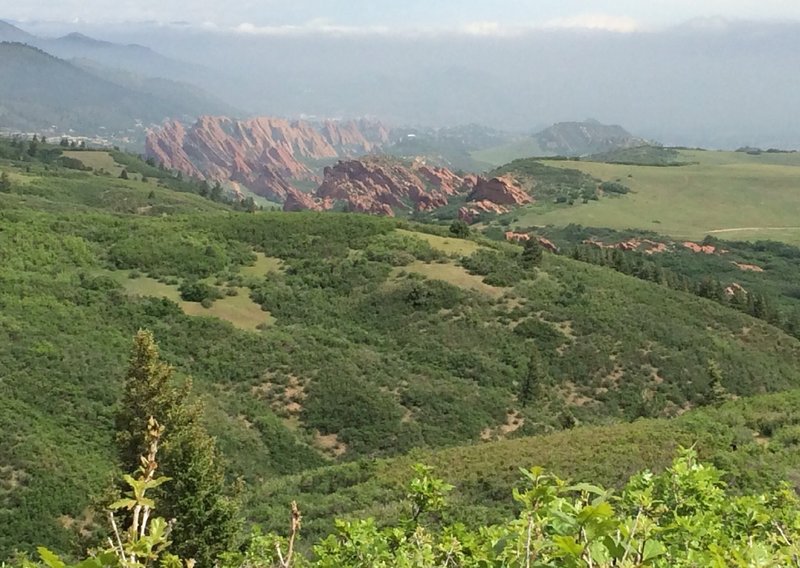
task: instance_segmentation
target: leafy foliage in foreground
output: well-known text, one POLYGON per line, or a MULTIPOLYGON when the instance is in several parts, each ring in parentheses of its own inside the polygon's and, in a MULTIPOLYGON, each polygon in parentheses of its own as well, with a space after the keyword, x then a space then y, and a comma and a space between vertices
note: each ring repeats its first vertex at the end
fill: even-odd
POLYGON ((800 437, 797 424, 800 420, 800 391, 753 397, 729 402, 718 408, 703 408, 669 420, 640 420, 630 423, 576 428, 552 434, 424 451, 386 460, 368 460, 336 465, 269 480, 249 492, 251 516, 272 532, 284 529, 284 509, 295 499, 305 514, 304 534, 312 539, 321 538, 334 529, 332 519, 338 517, 350 520, 373 517, 380 527, 392 522, 398 515, 397 501, 401 499, 411 478, 409 472, 416 461, 432 465, 455 488, 450 503, 450 513, 472 528, 496 523, 519 512, 518 506, 504 498, 519 486, 518 468, 540 466, 562 477, 585 479, 616 489, 622 488, 630 476, 645 468, 660 472, 668 467, 678 447, 693 445, 704 460, 725 471, 725 481, 734 493, 759 493, 778 489, 782 480, 792 480, 796 487, 800 476, 800 437))
MULTIPOLYGON (((443 568, 534 567, 612 568, 720 566, 737 567, 796 565, 800 547, 800 499, 787 487, 764 494, 735 496, 728 492, 719 469, 699 463, 692 450, 683 452, 664 473, 658 475, 645 471, 633 476, 619 494, 589 483, 571 484, 538 468, 523 471, 524 483, 513 495, 521 510, 516 519, 472 529, 457 521, 446 520, 446 497, 452 487, 433 477, 431 469, 417 465, 404 510, 392 525, 380 529, 372 519, 337 523, 335 532, 314 545, 312 556, 297 554, 294 547, 301 528, 301 516, 294 505, 289 539, 256 533, 243 553, 228 553, 221 564, 226 568, 314 568, 439 567, 443 568)), ((90 558, 79 565, 84 568, 134 565, 124 561, 124 546, 120 555, 90 558)), ((157 559, 166 540, 164 536, 145 551, 145 567, 157 559)), ((41 559, 50 568, 66 568, 57 556, 40 548, 41 559)), ((165 555, 165 566, 180 566, 177 558, 165 555)), ((152 523, 150 533, 164 524, 159 518, 152 523)))

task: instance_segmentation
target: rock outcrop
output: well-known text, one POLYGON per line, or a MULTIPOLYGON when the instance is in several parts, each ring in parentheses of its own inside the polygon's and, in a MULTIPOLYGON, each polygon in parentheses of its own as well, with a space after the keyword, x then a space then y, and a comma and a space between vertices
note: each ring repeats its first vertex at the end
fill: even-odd
POLYGON ((305 194, 301 199, 294 195, 284 206, 285 210, 309 209, 316 210, 330 209, 339 206, 348 211, 388 216, 394 216, 396 211, 430 211, 447 205, 451 197, 469 192, 474 186, 446 168, 432 167, 419 160, 410 164, 389 158, 371 157, 358 160, 344 160, 325 168, 322 183, 312 196, 305 194))
POLYGON ((693 252, 697 253, 708 254, 714 254, 718 252, 717 248, 712 245, 704 245, 688 241, 682 243, 682 246, 693 252))
POLYGON ((319 181, 318 176, 303 162, 308 160, 329 159, 371 152, 389 140, 389 133, 381 124, 367 121, 328 121, 318 126, 306 121, 262 117, 245 120, 205 116, 187 128, 175 120, 147 133, 146 156, 168 168, 181 172, 186 176, 223 182, 237 182, 260 195, 282 201, 286 199, 293 180, 319 181))
POLYGON ((468 201, 473 202, 488 201, 497 205, 512 206, 518 206, 534 202, 533 200, 512 177, 506 176, 493 178, 488 180, 478 177, 476 181, 473 189, 469 195, 468 201))
POLYGON ((460 208, 458 212, 458 218, 469 224, 471 224, 477 220, 480 216, 486 213, 497 214, 501 214, 509 212, 509 210, 506 206, 499 205, 487 200, 469 202, 466 206, 460 208))

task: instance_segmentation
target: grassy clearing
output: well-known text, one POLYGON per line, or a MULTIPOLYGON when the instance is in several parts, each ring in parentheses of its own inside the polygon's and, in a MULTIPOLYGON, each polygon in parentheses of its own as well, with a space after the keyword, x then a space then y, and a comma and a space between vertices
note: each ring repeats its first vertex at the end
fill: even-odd
POLYGON ((118 177, 124 168, 114 160, 110 153, 98 151, 64 151, 63 155, 67 157, 79 160, 87 167, 91 167, 94 171, 104 170, 118 177))
POLYGON ((179 302, 185 314, 192 316, 211 316, 228 321, 238 328, 255 332, 260 324, 273 325, 276 320, 269 313, 265 312, 249 298, 249 290, 245 288, 237 288, 238 295, 217 300, 208 310, 198 303, 186 302, 179 302))
POLYGON ((406 236, 415 237, 424 240, 429 243, 431 247, 447 254, 452 254, 460 256, 467 256, 472 254, 482 247, 475 242, 463 239, 442 237, 434 235, 401 229, 397 229, 396 232, 406 236))
POLYGON ((437 263, 428 264, 418 261, 404 267, 395 270, 395 275, 402 271, 417 273, 431 279, 441 280, 462 288, 476 291, 496 299, 502 297, 506 289, 485 284, 482 276, 474 275, 469 274, 464 268, 450 263, 441 264, 437 263))
POLYGON ((257 258, 256 262, 251 266, 241 268, 241 275, 252 277, 262 277, 269 273, 283 272, 283 263, 281 259, 273 257, 267 257, 264 253, 258 252, 256 254, 257 258))
POLYGON ((758 156, 729 152, 681 151, 681 160, 700 162, 696 165, 677 167, 634 166, 574 161, 551 161, 546 163, 556 167, 577 169, 604 180, 620 180, 632 189, 632 193, 620 198, 605 199, 577 207, 567 207, 545 210, 533 206, 517 223, 521 226, 553 224, 557 226, 572 223, 613 228, 622 230, 632 228, 652 230, 678 238, 701 239, 711 231, 748 228, 744 231, 731 231, 715 233, 718 237, 731 239, 764 238, 777 239, 800 245, 800 230, 796 215, 800 207, 800 154, 765 154, 758 156))
POLYGON ((132 295, 162 297, 176 302, 187 315, 194 316, 211 316, 224 320, 243 330, 256 331, 260 324, 271 325, 276 321, 269 313, 264 311, 250 299, 248 288, 237 288, 238 296, 227 296, 214 302, 210 308, 204 308, 200 303, 183 301, 180 297, 177 286, 168 285, 148 277, 140 277, 133 279, 125 279, 122 283, 128 293, 132 295))

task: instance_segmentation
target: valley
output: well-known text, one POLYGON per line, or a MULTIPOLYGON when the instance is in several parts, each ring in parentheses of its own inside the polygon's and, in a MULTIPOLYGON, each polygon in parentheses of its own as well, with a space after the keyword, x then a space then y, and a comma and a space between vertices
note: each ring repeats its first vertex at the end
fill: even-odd
POLYGON ((799 564, 800 548, 800 156, 792 101, 798 22, 742 22, 702 11, 680 26, 651 10, 600 3, 591 17, 564 4, 530 14, 520 4, 481 12, 469 3, 420 7, 335 3, 189 5, 179 1, 39 6, 35 1, 6 8, 14 17, 0 26, 0 568, 569 568, 774 567, 799 564))
MULTIPOLYGON (((379 468, 408 472, 402 454, 419 448, 467 493, 458 508, 494 518, 508 510, 485 501, 485 491, 506 492, 514 477, 486 478, 479 492, 454 467, 510 451, 525 463, 542 450, 508 450, 517 444, 563 445, 558 436, 606 437, 610 448, 627 438, 642 446, 635 454, 644 460, 646 442, 664 441, 649 464, 668 462, 678 444, 697 443, 706 456, 717 456, 728 437, 705 440, 690 418, 721 395, 747 405, 750 397, 800 388, 800 341, 778 327, 719 302, 547 251, 539 263, 526 264, 522 246, 486 238, 473 229, 459 238, 444 224, 421 224, 410 219, 329 212, 235 212, 232 203, 203 197, 202 183, 185 181, 124 154, 66 151, 65 155, 108 172, 69 170, 43 145, 42 161, 3 162, 13 175, 10 190, 0 193, 2 272, 0 298, 2 302, 3 428, 12 435, 1 446, 16 477, 27 481, 5 497, 0 512, 7 530, 0 544, 6 552, 23 542, 69 549, 70 533, 52 521, 61 514, 79 518, 89 504, 81 487, 99 491, 108 472, 113 402, 119 391, 129 337, 142 326, 153 330, 168 361, 194 378, 195 396, 205 401, 207 424, 226 456, 230 474, 243 476, 249 486, 246 513, 253 521, 271 522, 284 494, 306 499, 292 484, 313 469, 319 477, 362 468, 357 485, 337 495, 392 495, 398 481, 372 481, 374 459, 399 459, 379 468), (41 467, 36 458, 44 448, 61 465, 41 467), (21 429, 12 417, 23 413, 36 428, 21 429), (535 402, 529 405, 526 383, 534 379, 535 402), (710 360, 720 369, 721 385, 709 373, 710 360), (38 511, 35 516, 18 516, 21 510, 38 511), (555 434, 579 425, 574 434, 555 434)), ((613 177, 620 167, 582 162, 548 162, 550 175, 568 165, 590 174, 613 177)), ((328 510, 302 500, 312 536, 330 529, 328 510)), ((561 473, 595 475, 600 463, 568 466, 536 458, 561 473)), ((750 276, 756 289, 770 291, 772 269, 750 276)), ((612 484, 628 470, 609 460, 604 479, 612 484)), ((644 194, 648 177, 637 169, 631 187, 644 194)), ((568 253, 572 236, 548 233, 568 253)), ((602 200, 614 205, 630 198, 626 195, 602 200)), ((388 515, 366 503, 370 515, 388 515)), ((337 510, 360 516, 358 507, 337 510)), ((686 166, 658 169, 679 173, 686 166)), ((564 210, 588 210, 598 203, 564 210)))

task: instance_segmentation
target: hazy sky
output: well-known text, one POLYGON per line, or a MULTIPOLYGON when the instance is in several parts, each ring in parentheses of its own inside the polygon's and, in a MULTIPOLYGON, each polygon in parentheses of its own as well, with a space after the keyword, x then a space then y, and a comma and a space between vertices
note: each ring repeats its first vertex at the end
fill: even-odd
POLYGON ((0 18, 23 22, 40 21, 103 23, 127 21, 186 22, 198 25, 217 26, 252 33, 272 33, 286 26, 312 30, 365 31, 387 32, 414 29, 458 30, 470 33, 503 33, 508 30, 530 27, 592 27, 624 31, 666 26, 700 18, 800 20, 800 0, 226 0, 52 0, 0 0, 0 18))

